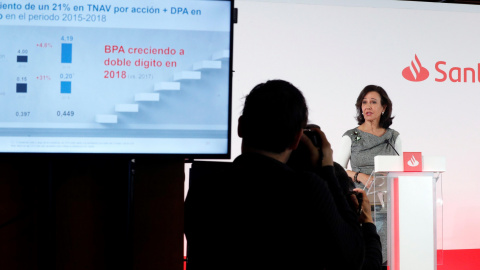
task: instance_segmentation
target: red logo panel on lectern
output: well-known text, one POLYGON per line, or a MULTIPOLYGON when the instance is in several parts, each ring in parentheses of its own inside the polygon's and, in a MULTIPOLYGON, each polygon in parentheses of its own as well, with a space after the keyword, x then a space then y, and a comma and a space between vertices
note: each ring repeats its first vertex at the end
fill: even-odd
POLYGON ((404 171, 407 172, 419 172, 423 171, 422 154, 421 152, 404 152, 403 155, 404 167, 404 171))

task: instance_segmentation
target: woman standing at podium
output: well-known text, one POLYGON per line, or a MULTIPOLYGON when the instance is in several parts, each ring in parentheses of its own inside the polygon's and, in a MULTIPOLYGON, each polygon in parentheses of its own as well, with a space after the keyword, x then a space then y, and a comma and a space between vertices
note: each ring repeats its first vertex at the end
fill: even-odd
POLYGON ((349 161, 352 169, 347 171, 348 175, 357 187, 363 188, 365 186, 370 187, 372 179, 371 175, 374 169, 374 157, 378 155, 400 155, 402 148, 400 137, 398 132, 390 128, 393 119, 392 115, 392 103, 386 92, 382 87, 374 85, 368 85, 360 93, 355 104, 357 112, 356 120, 359 126, 349 130, 344 133, 341 141, 341 146, 337 153, 337 162, 346 169, 349 161))
MULTIPOLYGON (((350 130, 346 131, 342 137, 340 149, 337 152, 337 162, 346 169, 349 161, 352 169, 346 172, 358 188, 370 187, 373 179, 372 173, 374 170, 374 157, 378 155, 400 155, 402 148, 400 137, 398 132, 390 128, 393 119, 392 115, 392 103, 386 92, 382 87, 374 85, 367 85, 360 93, 355 104, 357 112, 356 120, 359 126, 350 130)), ((385 212, 381 211, 375 214, 375 223, 382 245, 382 256, 383 260, 387 260, 387 231, 386 229, 387 217, 385 212)))

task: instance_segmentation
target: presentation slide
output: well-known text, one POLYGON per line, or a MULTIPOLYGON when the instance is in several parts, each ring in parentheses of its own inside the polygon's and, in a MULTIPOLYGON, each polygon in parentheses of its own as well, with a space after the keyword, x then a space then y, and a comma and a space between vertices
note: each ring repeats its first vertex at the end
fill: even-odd
POLYGON ((57 2, 42 0, 38 1, 0 1, 0 108, 0 152, 95 153, 226 154, 228 149, 231 72, 231 1, 71 1, 57 2))

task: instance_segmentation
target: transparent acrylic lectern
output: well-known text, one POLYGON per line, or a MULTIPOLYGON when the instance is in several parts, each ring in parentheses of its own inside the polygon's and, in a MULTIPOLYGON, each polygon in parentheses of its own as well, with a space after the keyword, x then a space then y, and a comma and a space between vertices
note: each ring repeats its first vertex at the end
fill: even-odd
POLYGON ((446 161, 444 157, 423 157, 423 167, 420 172, 404 172, 403 156, 375 156, 375 167, 372 183, 369 187, 367 192, 374 208, 373 216, 381 237, 385 233, 387 238, 386 248, 387 258, 383 258, 390 270, 413 270, 417 269, 426 270, 435 270, 437 266, 437 248, 441 249, 441 233, 437 233, 437 228, 442 228, 442 221, 437 219, 437 203, 441 208, 441 194, 437 194, 437 186, 442 182, 438 183, 441 173, 445 171, 446 161))

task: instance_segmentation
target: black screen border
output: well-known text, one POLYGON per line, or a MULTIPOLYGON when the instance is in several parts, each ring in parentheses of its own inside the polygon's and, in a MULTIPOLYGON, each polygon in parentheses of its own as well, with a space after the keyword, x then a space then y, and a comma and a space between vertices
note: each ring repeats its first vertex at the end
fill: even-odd
POLYGON ((232 88, 233 66, 233 47, 234 23, 236 23, 236 10, 234 6, 234 0, 210 0, 213 1, 221 1, 230 3, 230 20, 229 24, 230 28, 229 70, 228 101, 228 120, 227 143, 227 148, 225 153, 143 153, 132 153, 128 152, 122 153, 100 152, 101 153, 93 152, 30 152, 26 151, 12 152, 0 152, 0 158, 15 159, 20 159, 26 156, 35 156, 47 158, 56 158, 64 156, 73 157, 80 157, 105 158, 134 159, 138 158, 147 159, 174 160, 180 160, 191 161, 194 159, 231 159, 231 148, 232 140, 231 136, 232 132, 232 88))

